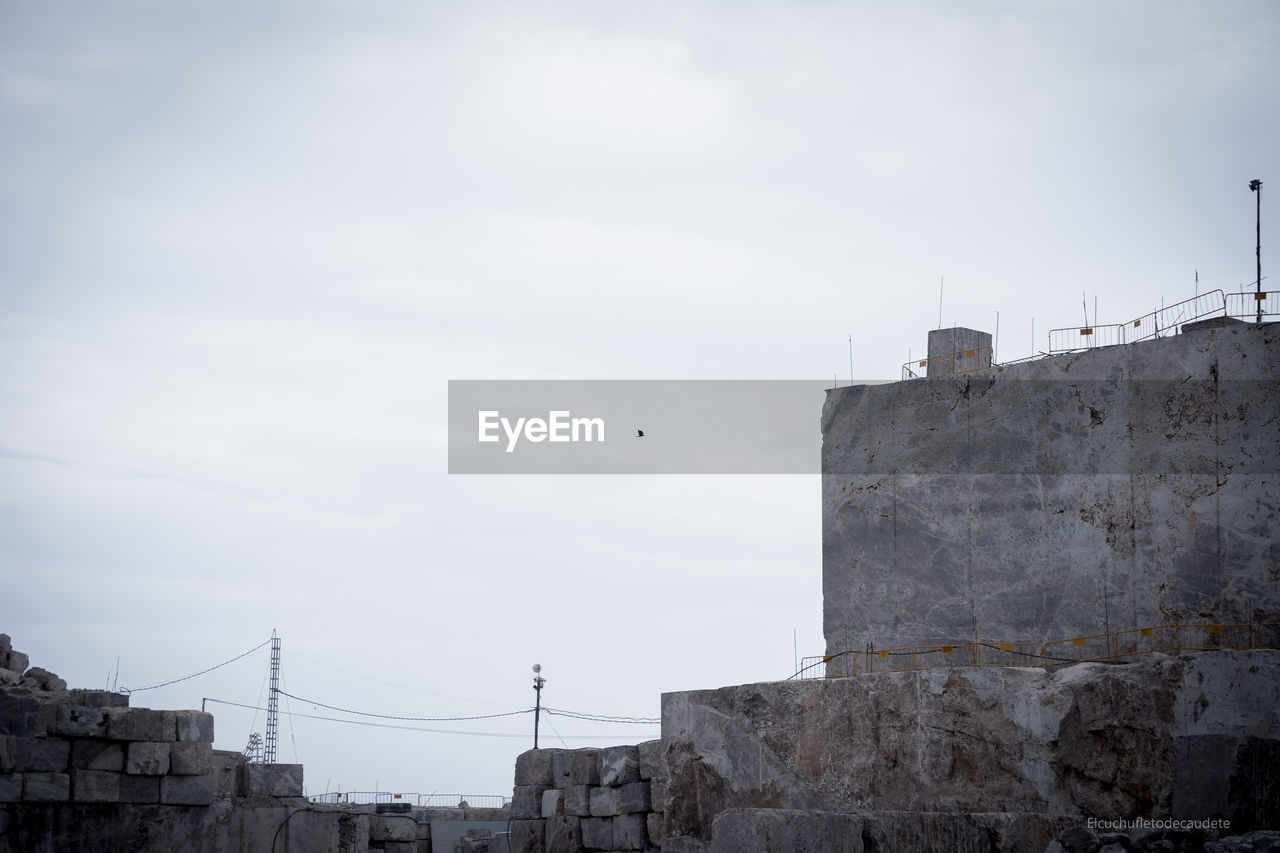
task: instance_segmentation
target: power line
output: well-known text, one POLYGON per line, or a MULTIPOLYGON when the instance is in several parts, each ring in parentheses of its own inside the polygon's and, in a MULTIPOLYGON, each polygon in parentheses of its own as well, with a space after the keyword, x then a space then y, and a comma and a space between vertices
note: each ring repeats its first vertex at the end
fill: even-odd
POLYGON ((130 694, 155 689, 188 680, 203 675, 227 665, 247 656, 269 644, 272 640, 268 639, 257 646, 239 655, 221 663, 203 670, 199 672, 166 681, 146 687, 133 689, 121 688, 121 693, 130 694))
MULTIPOLYGON (((443 734, 524 739, 528 737, 527 733, 484 732, 457 730, 449 730, 364 721, 307 714, 286 712, 287 716, 350 724, 370 727, 443 734)), ((584 740, 604 740, 625 738, 624 735, 597 734, 593 735, 565 735, 563 739, 584 740)), ((258 706, 205 697, 204 701, 257 711, 266 710, 258 706)), ((528 709, 520 713, 532 713, 532 709, 528 709)))
POLYGON ((305 703, 335 711, 350 714, 385 719, 424 722, 465 721, 496 718, 531 713, 534 709, 529 709, 484 715, 451 717, 418 717, 357 711, 330 705, 288 693, 282 690, 281 694, 305 703))
POLYGON ((662 723, 660 718, 643 718, 605 715, 585 713, 552 708, 544 706, 543 710, 549 714, 559 715, 575 719, 624 724, 645 724, 649 725, 662 723))

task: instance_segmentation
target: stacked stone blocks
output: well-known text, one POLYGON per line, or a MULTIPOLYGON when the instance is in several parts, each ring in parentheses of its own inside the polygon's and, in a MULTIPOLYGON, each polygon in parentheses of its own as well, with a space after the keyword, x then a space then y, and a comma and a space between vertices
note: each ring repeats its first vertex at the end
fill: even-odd
POLYGON ((0 803, 119 803, 189 805, 210 805, 214 796, 212 757, 213 715, 196 711, 160 711, 127 707, 127 696, 101 691, 55 691, 42 693, 19 687, 0 688, 0 803))
POLYGON ((517 757, 510 844, 513 853, 593 853, 609 851, 658 850, 664 827, 660 806, 665 777, 659 740, 637 745, 575 750, 531 750, 517 757))

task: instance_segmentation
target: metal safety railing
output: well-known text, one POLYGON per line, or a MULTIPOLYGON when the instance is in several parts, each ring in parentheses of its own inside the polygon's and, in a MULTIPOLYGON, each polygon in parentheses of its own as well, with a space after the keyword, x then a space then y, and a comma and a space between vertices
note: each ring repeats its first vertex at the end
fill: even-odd
POLYGON ((804 657, 795 678, 841 678, 881 672, 899 672, 951 667, 1040 667, 1046 669, 1082 662, 1116 660, 1154 652, 1178 654, 1186 652, 1260 649, 1280 649, 1280 623, 1172 624, 1042 642, 1028 641, 977 642, 843 652, 833 655, 804 657))
POLYGON ((1256 292, 1227 293, 1225 300, 1226 310, 1226 316, 1242 319, 1275 318, 1280 317, 1280 291, 1256 292))
POLYGON ((401 793, 380 791, 355 791, 351 792, 329 792, 324 794, 312 795, 307 798, 310 802, 320 804, 349 804, 376 805, 394 803, 426 808, 501 808, 510 802, 510 798, 499 795, 486 795, 401 793))
POLYGON ((1253 320, 1280 316, 1280 292, 1244 292, 1224 294, 1222 290, 1212 290, 1142 316, 1126 323, 1098 326, 1071 327, 1051 330, 1049 334, 1049 353, 1061 353, 1142 341, 1178 333, 1181 325, 1213 317, 1253 320))
POLYGON ((1011 361, 995 363, 993 347, 977 347, 905 362, 902 366, 901 379, 906 380, 930 376, 971 373, 986 369, 1040 359, 1050 355, 1139 342, 1179 333, 1181 325, 1213 317, 1258 320, 1280 318, 1280 291, 1225 293, 1218 288, 1152 312, 1125 323, 1062 328, 1049 331, 1049 351, 1011 361))
POLYGON ((902 379, 912 379, 927 376, 949 375, 969 373, 987 369, 992 367, 993 347, 988 345, 957 350, 949 353, 930 356, 923 359, 908 361, 902 365, 902 379))

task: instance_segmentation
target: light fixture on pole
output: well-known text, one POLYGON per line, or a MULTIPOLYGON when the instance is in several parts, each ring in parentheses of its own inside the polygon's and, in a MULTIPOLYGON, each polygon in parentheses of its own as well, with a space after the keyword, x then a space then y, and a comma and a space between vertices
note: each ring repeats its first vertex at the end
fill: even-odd
POLYGON ((1249 188, 1257 195, 1256 204, 1257 208, 1256 227, 1257 241, 1256 245, 1257 273, 1255 299, 1257 308, 1256 322, 1261 323, 1262 315, 1262 304, 1263 298, 1261 290, 1261 258, 1260 235, 1260 211, 1262 180, 1254 179, 1249 182, 1249 188))
POLYGON ((538 749, 539 718, 540 716, 540 699, 541 691, 547 680, 540 676, 541 666, 539 663, 535 663, 532 668, 535 675, 533 686, 536 693, 535 716, 534 741, 534 749, 538 749))

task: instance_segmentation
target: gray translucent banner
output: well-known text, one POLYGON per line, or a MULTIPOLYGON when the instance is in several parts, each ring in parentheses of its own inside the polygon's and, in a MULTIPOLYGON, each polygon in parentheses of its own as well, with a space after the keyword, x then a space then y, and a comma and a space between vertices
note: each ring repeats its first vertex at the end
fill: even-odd
POLYGON ((553 380, 546 381, 454 380, 449 382, 449 473, 454 474, 818 474, 820 470, 821 414, 830 380, 553 380))

